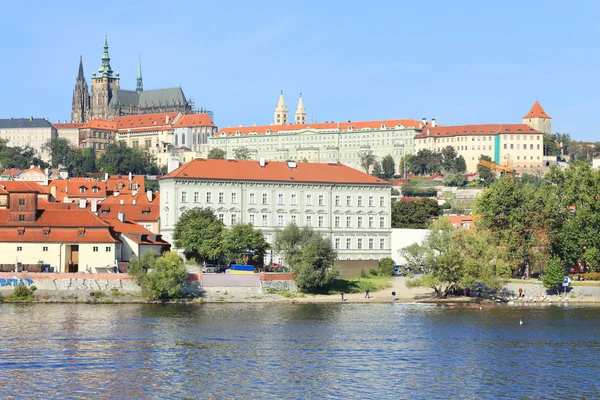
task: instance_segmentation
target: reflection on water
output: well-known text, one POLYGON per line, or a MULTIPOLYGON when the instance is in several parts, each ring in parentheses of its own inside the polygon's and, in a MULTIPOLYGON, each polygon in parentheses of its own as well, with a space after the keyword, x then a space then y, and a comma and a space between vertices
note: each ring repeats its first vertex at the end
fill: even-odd
POLYGON ((237 304, 171 305, 63 305, 49 304, 27 305, 0 304, 0 397, 45 398, 337 398, 550 398, 557 397, 598 398, 600 392, 596 379, 598 361, 600 308, 571 307, 521 308, 495 307, 484 309, 412 304, 331 304, 327 305, 237 304))

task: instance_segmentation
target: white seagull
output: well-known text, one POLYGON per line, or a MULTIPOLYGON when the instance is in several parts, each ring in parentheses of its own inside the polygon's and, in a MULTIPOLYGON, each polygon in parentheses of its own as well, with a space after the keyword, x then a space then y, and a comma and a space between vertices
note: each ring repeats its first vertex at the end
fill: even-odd
POLYGON ((519 323, 521 325, 523 325, 523 322, 520 318, 519 323))

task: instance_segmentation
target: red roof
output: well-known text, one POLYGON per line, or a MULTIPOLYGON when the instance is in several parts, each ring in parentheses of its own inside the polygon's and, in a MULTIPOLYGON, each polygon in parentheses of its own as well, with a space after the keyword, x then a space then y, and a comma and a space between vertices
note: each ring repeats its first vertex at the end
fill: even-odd
MULTIPOLYGON (((102 181, 98 181, 88 178, 70 178, 67 182, 67 189, 65 193, 69 198, 76 198, 80 197, 85 198, 106 198, 106 183, 102 181), (82 193, 82 187, 84 190, 82 193)), ((57 194, 58 196, 58 189, 57 194)))
POLYGON ((114 122, 108 121, 101 119, 94 119, 89 121, 85 124, 80 127, 80 129, 97 129, 104 130, 115 131, 117 130, 116 125, 114 122))
POLYGON ((106 222, 112 226, 115 232, 122 234, 126 236, 138 244, 155 245, 169 245, 169 243, 163 240, 161 235, 153 233, 136 223, 129 221, 122 222, 117 219, 106 219, 106 222))
POLYGON ((17 169, 5 169, 2 173, 2 175, 9 175, 14 176, 19 174, 20 172, 21 174, 21 170, 17 169))
POLYGON ((106 182, 106 188, 107 192, 130 192, 134 190, 144 191, 144 175, 133 175, 131 183, 129 180, 129 175, 114 175, 110 176, 106 182), (121 184, 123 188, 119 189, 119 184, 121 184), (132 187, 130 189, 130 183, 132 187))
POLYGON ((58 129, 73 129, 80 128, 85 125, 82 123, 55 123, 54 126, 58 129))
POLYGON ((189 114, 183 115, 178 119, 176 123, 173 124, 173 127, 187 127, 204 126, 208 126, 215 127, 215 125, 211 118, 209 114, 202 113, 200 114, 189 114))
POLYGON ((194 159, 159 179, 179 178, 192 179, 247 181, 309 182, 320 183, 340 183, 349 184, 353 183, 364 184, 389 185, 387 182, 342 164, 314 163, 301 162, 297 163, 277 162, 266 162, 265 166, 261 167, 258 161, 205 159, 194 159))
POLYGON ((117 219, 119 213, 124 213, 128 220, 138 222, 155 222, 159 220, 160 216, 160 209, 158 204, 154 205, 138 205, 126 204, 122 205, 118 204, 107 204, 104 200, 98 207, 98 214, 100 218, 104 220, 113 219, 117 219))
POLYGON ((119 243, 120 241, 112 235, 109 228, 99 229, 86 229, 83 237, 79 236, 79 232, 77 228, 51 228, 48 235, 44 235, 44 228, 36 226, 26 226, 21 236, 18 231, 14 226, 9 228, 0 226, 0 242, 23 242, 46 243, 119 243))
POLYGON ((120 132, 124 132, 138 128, 143 128, 146 130, 151 127, 153 131, 159 128, 163 128, 172 129, 172 125, 179 113, 180 112, 170 112, 166 113, 150 114, 124 116, 115 118, 113 121, 120 132))
POLYGON ((470 135, 485 135, 508 134, 542 134, 542 133, 525 124, 484 124, 480 125, 471 125, 449 126, 441 126, 425 128, 414 137, 418 139, 430 137, 444 137, 470 135))
POLYGON ((474 222, 475 218, 472 216, 446 216, 450 221, 451 223, 457 227, 466 227, 471 230, 474 226, 474 222))
POLYGON ((269 131, 272 133, 290 131, 295 131, 303 129, 329 130, 342 131, 348 131, 351 127, 352 130, 371 129, 380 129, 384 126, 387 128, 393 128, 399 125, 407 127, 420 128, 420 122, 409 119, 402 120, 387 120, 347 122, 314 123, 306 124, 273 125, 261 126, 253 126, 226 128, 222 128, 217 134, 235 135, 238 131, 241 134, 248 134, 252 133, 263 134, 269 131))
POLYGON ((152 200, 148 201, 146 192, 139 191, 135 195, 131 194, 134 192, 124 193, 120 191, 118 196, 110 196, 103 200, 101 204, 108 205, 119 205, 122 200, 125 205, 132 205, 135 199, 136 205, 159 205, 159 192, 152 192, 152 200))
POLYGON ((536 100, 528 114, 523 117, 524 119, 535 118, 540 118, 551 119, 551 118, 544 110, 540 104, 539 101, 536 100))
POLYGON ((49 194, 48 190, 43 187, 37 183, 32 181, 0 181, 0 187, 8 192, 36 192, 40 194, 49 194))

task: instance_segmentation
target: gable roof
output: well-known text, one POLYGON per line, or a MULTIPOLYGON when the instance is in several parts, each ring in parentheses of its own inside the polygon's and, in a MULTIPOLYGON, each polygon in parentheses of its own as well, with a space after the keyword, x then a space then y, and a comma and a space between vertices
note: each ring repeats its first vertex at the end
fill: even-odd
POLYGON ((67 182, 66 190, 65 194, 70 198, 81 197, 88 198, 93 197, 102 198, 106 197, 106 184, 102 181, 98 181, 87 178, 70 178, 67 182), (85 189, 84 192, 80 192, 82 187, 85 189), (96 192, 94 192, 94 187, 98 188, 96 192))
POLYGON ((122 222, 117 219, 106 219, 105 221, 112 227, 114 231, 123 235, 134 241, 137 244, 170 246, 170 244, 164 240, 160 234, 156 234, 135 223, 128 220, 122 222))
POLYGON ((189 105, 181 88, 168 88, 166 89, 149 90, 141 92, 139 96, 138 107, 143 108, 161 106, 185 106, 189 105))
POLYGON ((431 137, 447 137, 469 135, 485 135, 508 134, 542 134, 538 131, 525 124, 482 124, 480 125, 470 125, 448 126, 427 127, 415 136, 415 139, 419 139, 431 137))
POLYGON ((109 104, 110 107, 121 106, 126 106, 124 107, 133 106, 137 107, 139 100, 139 94, 135 91, 130 90, 116 89, 114 93, 109 104))
POLYGON ((1 181, 0 186, 8 192, 36 192, 40 194, 49 194, 48 190, 37 183, 33 181, 1 181))
POLYGON ((536 100, 528 114, 523 117, 524 119, 535 118, 540 118, 551 119, 551 117, 545 112, 540 103, 536 100))
POLYGON ((216 126, 212 120, 209 114, 203 113, 198 114, 189 114, 183 115, 178 119, 176 123, 173 124, 174 127, 186 127, 205 126, 209 126, 213 127, 216 126))
POLYGON ((189 179, 248 181, 262 181, 328 183, 390 185, 387 182, 342 164, 314 163, 308 163, 266 162, 263 168, 258 161, 236 160, 195 159, 158 179, 168 179, 172 178, 189 179))
POLYGON ((101 119, 93 119, 91 120, 90 120, 80 127, 80 129, 98 129, 103 130, 116 131, 116 125, 114 122, 108 121, 101 119))
POLYGON ((55 123, 54 126, 58 129, 77 129, 83 126, 85 124, 83 123, 55 123))
POLYGON ((0 119, 0 129, 28 128, 55 127, 48 120, 41 118, 11 118, 9 119, 0 119))
POLYGON ((144 175, 133 175, 130 183, 128 175, 112 175, 105 181, 107 193, 118 192, 130 192, 134 190, 140 191, 144 191, 144 175), (119 190, 119 184, 124 186, 119 190))
POLYGON ((161 128, 172 129, 172 125, 174 121, 180 114, 179 112, 168 112, 164 113, 147 114, 124 116, 118 117, 113 120, 119 132, 126 132, 132 130, 148 130, 149 127, 152 130, 160 130, 161 128))

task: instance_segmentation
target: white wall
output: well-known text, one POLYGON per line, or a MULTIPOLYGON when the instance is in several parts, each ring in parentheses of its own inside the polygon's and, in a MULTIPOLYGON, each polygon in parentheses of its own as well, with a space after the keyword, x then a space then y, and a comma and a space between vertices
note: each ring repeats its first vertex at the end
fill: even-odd
POLYGON ((391 245, 392 252, 391 256, 397 266, 408 262, 400 255, 399 250, 415 243, 422 244, 422 242, 430 231, 426 229, 400 229, 396 228, 392 230, 391 236, 392 246, 391 245))

